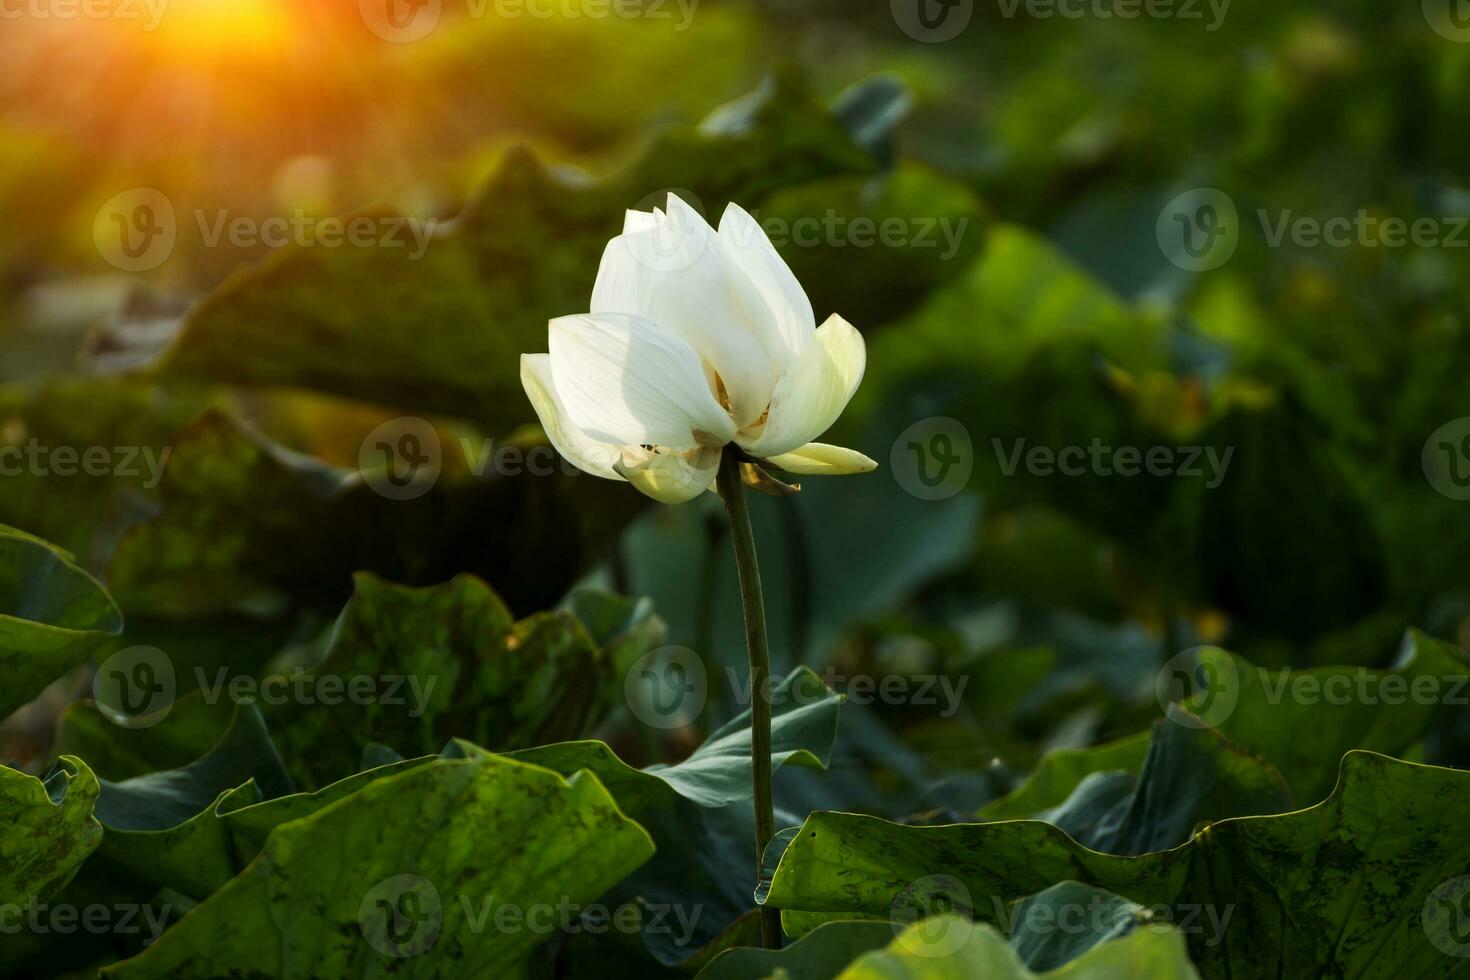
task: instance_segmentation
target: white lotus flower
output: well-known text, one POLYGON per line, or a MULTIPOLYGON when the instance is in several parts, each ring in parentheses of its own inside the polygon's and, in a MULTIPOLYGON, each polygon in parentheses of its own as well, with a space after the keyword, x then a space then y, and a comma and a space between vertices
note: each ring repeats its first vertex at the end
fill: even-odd
POLYGON ((587 313, 549 321, 549 354, 522 354, 521 380, 554 447, 580 470, 606 479, 626 480, 652 498, 671 503, 689 500, 712 486, 724 447, 733 442, 749 457, 796 474, 845 474, 871 471, 877 464, 859 452, 812 441, 836 422, 865 372, 865 346, 859 331, 835 314, 817 328, 810 301, 755 219, 732 202, 715 232, 691 206, 670 193, 666 211, 627 212, 623 234, 608 242, 587 313))

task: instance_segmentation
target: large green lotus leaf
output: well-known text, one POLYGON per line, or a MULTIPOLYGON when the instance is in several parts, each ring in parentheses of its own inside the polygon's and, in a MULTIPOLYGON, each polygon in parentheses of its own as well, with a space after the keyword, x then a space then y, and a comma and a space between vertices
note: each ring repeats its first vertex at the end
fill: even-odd
POLYGON ((1192 944, 1195 958, 1205 976, 1336 974, 1345 977, 1463 976, 1470 968, 1464 959, 1443 952, 1462 919, 1446 921, 1442 885, 1470 871, 1470 846, 1446 815, 1463 812, 1470 799, 1470 781, 1462 771, 1415 765, 1364 752, 1352 752, 1344 759, 1339 785, 1328 800, 1314 808, 1281 817, 1226 821, 1201 834, 1187 888, 1177 901, 1237 910, 1222 943, 1192 944))
POLYGON ((341 799, 348 797, 373 781, 418 767, 433 761, 434 757, 421 757, 414 759, 401 760, 370 768, 332 783, 313 793, 297 793, 257 801, 239 792, 227 795, 215 804, 214 810, 230 834, 230 853, 238 867, 254 858, 276 826, 314 813, 341 799))
POLYGON ((1387 670, 1340 667, 1272 671, 1256 667, 1244 659, 1217 648, 1198 648, 1184 667, 1183 679, 1191 682, 1188 706, 1200 717, 1217 727, 1231 742, 1272 762, 1285 776, 1298 803, 1318 801, 1332 789, 1332 766, 1346 751, 1356 748, 1401 756, 1428 734, 1438 717, 1450 715, 1470 688, 1470 659, 1458 648, 1410 629, 1394 666, 1387 670))
MULTIPOLYGON (((716 731, 682 763, 635 769, 622 762, 604 742, 578 742, 540 747, 510 754, 515 758, 568 774, 585 769, 596 774, 628 815, 648 830, 659 848, 653 859, 613 890, 608 901, 636 901, 666 906, 685 915, 686 928, 676 916, 666 915, 643 931, 643 945, 659 966, 685 965, 705 954, 753 908, 755 839, 751 804, 750 715, 747 710, 716 731)), ((774 685, 772 743, 773 766, 827 767, 835 741, 840 700, 813 671, 801 668, 774 685)), ((798 822, 801 814, 780 814, 781 821, 798 822)), ((654 963, 639 968, 651 973, 654 963)))
MULTIPOLYGON (((617 798, 626 812, 636 816, 647 805, 665 802, 676 795, 704 807, 720 807, 749 798, 752 792, 750 758, 750 712, 748 708, 722 726, 681 763, 636 769, 621 760, 604 741, 582 741, 540 746, 510 753, 511 757, 568 774, 583 769, 592 770, 617 798)), ((840 698, 810 668, 799 668, 773 684, 771 757, 774 770, 787 763, 819 768, 827 766, 836 737, 840 698)), ((475 746, 463 746, 464 751, 473 751, 475 746)))
POLYGON ((570 612, 539 613, 517 622, 485 582, 464 574, 440 585, 421 588, 400 587, 363 572, 355 577, 356 591, 340 615, 323 659, 306 670, 320 688, 322 678, 336 677, 348 691, 355 677, 400 678, 393 698, 347 699, 329 707, 290 700, 270 712, 272 727, 296 769, 314 786, 351 770, 371 742, 382 742, 407 755, 435 754, 451 737, 459 737, 500 751, 584 735, 622 696, 620 667, 658 641, 662 629, 648 606, 638 607, 610 637, 608 647, 600 647, 570 612))
MULTIPOLYGON (((652 859, 609 892, 608 899, 670 909, 661 919, 646 919, 639 937, 641 970, 630 975, 634 978, 666 969, 689 973, 718 951, 729 946, 759 943, 759 930, 753 914, 757 906, 752 897, 757 885, 755 865, 754 807, 749 799, 718 807, 704 807, 678 796, 659 805, 646 807, 636 818, 653 838, 659 850, 652 859)), ((777 807, 777 825, 801 820, 777 807)))
POLYGON ((888 915, 904 893, 939 877, 960 884, 976 916, 994 915, 992 902, 1006 902, 1068 879, 1104 888, 1146 906, 1231 911, 1222 936, 1201 930, 1191 937, 1193 955, 1206 977, 1250 975, 1376 977, 1422 976, 1457 965, 1424 941, 1425 904, 1440 885, 1470 870, 1470 842, 1446 816, 1470 805, 1470 773, 1397 761, 1371 752, 1355 751, 1343 758, 1339 782, 1331 797, 1316 806, 1284 814, 1226 819, 1200 830, 1183 846, 1133 857, 1106 855, 1085 848, 1052 825, 1026 820, 913 828, 853 814, 811 814, 781 858, 766 903, 785 909, 888 915))
POLYGON ((605 651, 618 676, 622 677, 637 659, 664 640, 667 628, 662 618, 655 614, 653 601, 646 596, 629 597, 590 587, 583 587, 575 590, 568 596, 564 606, 586 629, 599 649, 605 651))
MULTIPOLYGON (((1109 892, 1072 882, 1065 882, 1014 904, 1005 916, 1009 926, 1008 944, 1025 970, 1016 976, 1033 976, 1032 970, 1050 976, 1108 976, 1102 969, 1115 969, 1125 962, 1140 970, 1147 964, 1156 972, 1126 974, 1154 976, 1194 976, 1177 935, 1165 927, 1164 934, 1173 936, 1175 949, 1155 963, 1150 961, 1162 947, 1156 940, 1137 941, 1118 956, 1103 953, 1086 960, 1095 947, 1131 936, 1143 927, 1159 932, 1146 909, 1109 892), (1077 973, 1053 972, 1081 958, 1077 973)), ((832 980, 863 953, 885 947, 913 952, 928 948, 941 962, 960 953, 950 948, 958 942, 982 941, 1004 962, 994 943, 994 932, 956 917, 926 918, 920 933, 913 936, 922 946, 893 942, 904 926, 888 921, 827 921, 780 951, 746 948, 724 952, 698 975, 699 980, 752 980, 779 976, 802 980, 832 980)), ((982 973, 975 976, 1004 976, 1009 974, 982 973)))
POLYGON ((140 506, 153 492, 170 453, 169 442, 174 433, 218 398, 184 386, 167 389, 134 380, 32 375, 25 380, 0 384, 0 450, 45 451, 37 463, 5 476, 5 492, 0 495, 0 523, 15 526, 42 537, 77 555, 79 564, 93 572, 103 567, 114 537, 124 524, 141 516, 140 506), (91 475, 81 467, 90 451, 95 458, 87 464, 102 475, 91 475), (77 462, 55 456, 58 451, 75 453, 77 462))
POLYGON ((1198 719, 1171 705, 1168 717, 1155 725, 1146 757, 1136 777, 1125 771, 1098 771, 1085 776, 1064 803, 1029 816, 1056 825, 1080 844, 1102 853, 1135 855, 1172 848, 1187 841, 1199 825, 1229 817, 1282 812, 1293 809, 1291 795, 1281 774, 1269 763, 1237 747, 1215 731, 1201 726, 1198 719))
POLYGON ((47 686, 82 661, 97 644, 123 631, 122 615, 104 587, 74 563, 72 556, 43 540, 0 525, 0 677, 5 678, 0 690, 0 720, 38 695, 47 686))
MULTIPOLYGON (((1334 762, 1355 747, 1391 755, 1403 755, 1434 730, 1438 717, 1452 718, 1453 700, 1468 672, 1462 650, 1412 629, 1406 636, 1397 664, 1389 670, 1331 667, 1302 670, 1265 670, 1221 649, 1200 648, 1175 666, 1179 678, 1187 682, 1184 702, 1198 717, 1184 727, 1212 724, 1237 750, 1263 758, 1284 776, 1296 805, 1319 801, 1332 789, 1334 762), (1411 696, 1417 686, 1429 685, 1430 696, 1411 696)), ((1055 818, 1049 811, 1063 805, 1086 777, 1110 772, 1138 774, 1152 743, 1152 734, 1143 733, 1094 747, 1049 753, 1013 792, 982 807, 975 815, 982 819, 1055 818)), ((1120 797, 1133 784, 1113 777, 1120 797)))
POLYGON ((87 759, 90 767, 103 779, 118 782, 157 771, 181 768, 204 754, 219 741, 231 723, 233 712, 231 703, 206 703, 197 690, 173 701, 167 714, 152 725, 136 728, 119 726, 91 701, 74 702, 66 707, 57 723, 54 748, 58 754, 68 754, 87 759))
MULTIPOLYGON (((1081 848, 1105 854, 1136 855, 1173 848, 1187 841, 1199 826, 1230 817, 1283 812, 1294 808, 1284 778, 1269 763, 1233 745, 1184 710, 1171 705, 1168 718, 1155 724, 1152 733, 1084 751, 1050 755, 1035 779, 1020 786, 1016 795, 980 812, 983 818, 998 820, 1025 819, 1059 829, 1081 848), (1054 799, 1038 806, 1044 795, 1054 799)), ((798 835, 795 828, 780 833, 765 854, 765 881, 769 883, 789 842, 798 835)), ((814 924, 832 919, 832 914, 809 916, 793 910, 784 919, 792 935, 804 935, 814 924)), ((998 915, 1003 902, 995 898, 989 915, 998 915)))
MULTIPOLYGON (((997 932, 984 924, 976 925, 954 915, 917 922, 900 934, 886 950, 864 954, 837 976, 837 980, 966 980, 976 977, 998 980, 1030 980, 1041 975, 1030 970, 997 932)), ((1052 980, 1113 980, 1120 977, 1148 977, 1154 980, 1198 980, 1198 974, 1189 959, 1183 937, 1174 929, 1165 927, 1141 930, 1119 940, 1098 945, 1061 969, 1045 974, 1052 980)))
POLYGON ((525 914, 534 907, 590 903, 653 855, 653 842, 637 824, 626 818, 593 774, 580 772, 568 779, 547 770, 497 756, 437 761, 375 781, 311 816, 277 827, 251 866, 187 915, 143 954, 103 971, 108 977, 327 976, 498 977, 548 935, 534 928, 502 929, 480 916, 509 906, 525 914))
POLYGON ((968 980, 979 977, 996 980, 1030 980, 1044 975, 1051 980, 1114 980, 1121 977, 1147 977, 1153 980, 1198 980, 1199 976, 1189 958, 1183 936, 1169 925, 1137 929, 1111 941, 1092 944, 1059 969, 1038 972, 993 928, 953 915, 940 915, 917 922, 894 935, 896 925, 861 922, 828 922, 781 952, 742 949, 725 953, 700 975, 700 980, 877 980, 968 980), (850 963, 842 968, 840 945, 849 944, 850 963), (874 944, 887 940, 887 948, 874 948, 874 944))
POLYGON ((290 794, 293 786, 270 738, 257 705, 238 706, 231 725, 217 744, 206 754, 180 768, 155 772, 114 783, 103 781, 96 812, 106 832, 98 855, 138 882, 171 889, 201 899, 228 881, 250 856, 237 857, 218 812, 290 794))
POLYGON ((165 888, 194 900, 202 900, 238 874, 259 852, 272 829, 281 824, 310 815, 377 780, 428 763, 437 756, 407 760, 395 759, 334 782, 315 793, 295 793, 256 705, 238 706, 229 727, 210 751, 178 768, 150 773, 117 782, 103 781, 95 813, 105 832, 97 857, 106 871, 121 872, 130 887, 165 888))
POLYGON ((664 193, 677 187, 693 194, 715 222, 729 200, 754 208, 771 192, 813 179, 872 170, 873 163, 798 77, 788 71, 767 88, 738 125, 670 130, 659 137, 630 166, 598 183, 553 173, 524 150, 511 151, 479 194, 454 221, 438 228, 422 250, 403 232, 391 248, 288 248, 231 277, 190 311, 152 367, 159 373, 237 383, 298 386, 358 399, 471 418, 499 436, 532 419, 519 379, 519 355, 546 349, 547 319, 584 310, 603 247, 621 228, 625 208, 661 206, 664 193))
POLYGON ((208 412, 178 434, 159 493, 161 509, 156 517, 129 530, 118 543, 108 580, 130 611, 168 616, 193 616, 238 608, 248 597, 285 597, 321 609, 337 610, 352 592, 352 573, 363 569, 406 584, 438 583, 463 570, 483 576, 515 607, 543 609, 555 604, 600 553, 601 547, 641 505, 636 494, 611 493, 602 481, 567 474, 559 467, 548 477, 473 476, 467 462, 452 455, 457 442, 447 430, 440 437, 445 463, 437 482, 420 496, 399 501, 378 494, 359 471, 340 468, 290 451, 218 412, 208 412), (507 553, 524 556, 514 564, 502 560, 507 553))
POLYGON ((1057 969, 1084 955, 1095 946, 1127 936, 1152 922, 1150 911, 1113 893, 1076 882, 1062 882, 1012 905, 1007 914, 1008 942, 1028 968, 1041 972, 1057 969))
POLYGON ((1103 744, 1081 749, 1061 749, 1050 752, 1043 756, 1033 771, 1009 794, 983 806, 976 815, 982 819, 995 820, 1029 818, 1041 811, 1064 804, 1084 778, 1094 773, 1120 771, 1136 774, 1142 769, 1152 738, 1152 732, 1142 732, 1103 744))
POLYGON ((43 901, 67 885, 102 839, 102 828, 92 814, 99 790, 98 779, 82 760, 69 756, 61 758, 52 774, 45 781, 7 767, 0 767, 0 905, 26 907, 32 900, 43 901))
POLYGON ((194 817, 222 792, 250 782, 263 799, 293 792, 291 781, 267 731, 258 705, 238 705, 230 727, 208 753, 181 768, 151 773, 118 782, 103 782, 97 808, 98 816, 106 827, 124 831, 138 831, 172 826, 194 817))
MULTIPOLYGON (((838 710, 843 698, 831 690, 818 675, 806 668, 797 668, 773 687, 771 760, 773 768, 788 763, 811 767, 827 766, 837 734, 838 710)), ((718 806, 748 796, 750 789, 751 717, 748 708, 711 734, 707 740, 683 761, 673 766, 655 765, 643 770, 669 784, 680 795, 704 806, 718 806)))
POLYGON ((887 922, 835 921, 824 924, 779 951, 750 947, 731 949, 721 954, 696 975, 699 980, 756 980, 776 976, 788 976, 795 980, 832 980, 861 953, 886 947, 895 937, 894 926, 887 922))

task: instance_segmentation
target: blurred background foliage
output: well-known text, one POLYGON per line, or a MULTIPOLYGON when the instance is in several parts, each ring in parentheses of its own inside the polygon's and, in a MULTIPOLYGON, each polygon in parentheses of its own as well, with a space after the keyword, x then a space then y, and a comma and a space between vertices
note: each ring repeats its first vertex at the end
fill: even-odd
MULTIPOLYGON (((154 642, 180 661, 255 670, 320 638, 364 571, 401 584, 435 584, 467 572, 487 580, 518 619, 555 606, 579 583, 652 598, 670 639, 707 657, 715 692, 729 694, 720 666, 744 662, 731 564, 716 500, 669 510, 588 476, 485 472, 474 451, 529 450, 543 441, 517 379, 519 352, 544 350, 546 318, 585 309, 601 249, 628 209, 677 190, 714 219, 732 199, 768 222, 901 219, 910 240, 856 244, 846 232, 777 242, 823 317, 839 311, 868 336, 868 378, 831 439, 879 459, 880 472, 754 502, 778 669, 801 663, 852 673, 942 673, 971 679, 952 717, 909 706, 849 712, 834 768, 869 771, 875 758, 921 793, 939 780, 970 780, 976 808, 1043 752, 1136 732, 1158 713, 1153 677, 1170 652, 1208 641, 1263 665, 1388 664, 1406 627, 1470 644, 1467 505, 1435 491, 1420 462, 1429 434, 1468 410, 1470 287, 1464 249, 1273 245, 1256 216, 1470 216, 1470 44, 1446 43, 1413 5, 1233 3, 1215 30, 1204 20, 1033 19, 979 3, 967 31, 939 45, 907 37, 884 4, 703 1, 660 18, 474 18, 456 3, 423 41, 393 45, 370 33, 353 3, 175 0, 156 31, 121 21, 7 23, 0 45, 0 446, 170 447, 163 480, 25 473, 0 479, 0 522, 57 542, 110 588, 129 624, 115 646, 154 642), (426 250, 211 246, 198 221, 363 211, 444 221, 426 250), (1223 479, 1007 472, 1006 453, 1025 446, 1198 446, 1233 455, 1223 479), (431 418, 446 452, 438 485, 412 502, 379 497, 355 472, 365 435, 404 414, 431 418), (165 263, 141 275, 113 269, 95 243, 103 203, 134 187, 162 191, 178 214, 178 243, 165 263), (1239 247, 1221 267, 1195 273, 1170 262, 1155 236, 1166 203, 1200 186, 1225 190, 1241 214, 1239 247), (906 429, 932 418, 955 419, 969 435, 971 475, 960 493, 929 501, 901 485, 906 429)), ((34 769, 52 758, 56 713, 87 688, 84 670, 8 721, 0 753, 34 769)), ((659 754, 613 721, 609 736, 635 756, 659 754)), ((734 711, 717 703, 706 729, 734 711)))

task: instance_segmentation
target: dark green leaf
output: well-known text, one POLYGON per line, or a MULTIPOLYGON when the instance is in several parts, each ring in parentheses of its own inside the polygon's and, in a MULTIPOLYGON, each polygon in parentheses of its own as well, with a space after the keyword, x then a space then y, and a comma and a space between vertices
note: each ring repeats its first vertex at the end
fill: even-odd
POLYGON ((367 977, 390 971, 405 977, 465 976, 466 964, 478 975, 498 976, 551 934, 522 920, 520 929, 499 929, 493 915, 507 907, 526 917, 530 909, 591 902, 653 854, 653 843, 636 824, 624 817, 594 775, 579 772, 569 780, 547 770, 487 755, 476 759, 440 760, 371 783, 338 804, 277 828, 251 866, 196 908, 142 955, 104 971, 108 977, 318 976, 367 977))
POLYGON ((93 648, 108 637, 120 634, 123 627, 122 615, 104 587, 74 563, 71 555, 37 538, 0 525, 0 674, 5 680, 0 690, 0 720, 35 697, 49 684, 82 661, 93 648))
POLYGON ((431 755, 456 735, 499 751, 582 735, 622 697, 619 668, 657 640, 660 631, 656 619, 632 634, 615 634, 612 649, 598 649, 578 620, 568 613, 540 613, 516 623, 500 599, 481 581, 465 574, 441 585, 423 588, 398 587, 364 572, 355 577, 356 592, 340 615, 324 658, 308 670, 317 690, 325 677, 339 679, 343 692, 365 677, 380 695, 365 700, 345 697, 333 706, 291 701, 271 711, 272 728, 309 783, 319 785, 351 770, 371 742, 383 742, 408 755, 431 755))
POLYGON ((1470 841, 1444 816, 1470 805, 1470 773, 1400 762, 1371 752, 1353 752, 1344 757, 1338 787, 1328 799, 1313 807, 1285 814, 1229 819, 1208 826, 1180 848, 1133 857, 1102 855, 1082 847, 1050 824, 1022 821, 911 828, 868 817, 831 813, 812 814, 783 857, 766 902, 784 909, 887 915, 909 885, 935 875, 950 876, 967 891, 976 914, 988 914, 991 901, 1007 902, 1069 879, 1100 886, 1143 905, 1214 914, 1218 929, 1202 928, 1191 936, 1192 950, 1205 975, 1335 975, 1363 979, 1427 975, 1445 967, 1444 954, 1424 941, 1425 905, 1440 886, 1470 870, 1470 841))
POLYGON ((26 907, 32 900, 43 901, 70 883, 84 861, 100 844, 103 830, 92 814, 99 790, 97 778, 81 759, 63 757, 47 781, 0 766, 0 905, 26 907))

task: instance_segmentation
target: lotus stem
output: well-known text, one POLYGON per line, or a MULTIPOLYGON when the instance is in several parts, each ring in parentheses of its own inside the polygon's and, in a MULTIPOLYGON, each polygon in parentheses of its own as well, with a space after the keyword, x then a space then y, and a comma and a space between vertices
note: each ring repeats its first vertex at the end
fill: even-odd
MULTIPOLYGON (((774 809, 772 783, 771 741, 772 709, 770 691, 770 656, 762 587, 753 533, 744 493, 740 458, 733 448, 727 447, 721 460, 717 480, 718 489, 728 514, 740 588, 749 664, 751 703, 751 741, 756 848, 755 863, 757 884, 761 878, 763 852, 774 835, 774 809)), ((762 906, 759 911, 762 946, 769 949, 779 948, 781 935, 779 911, 762 906)))

